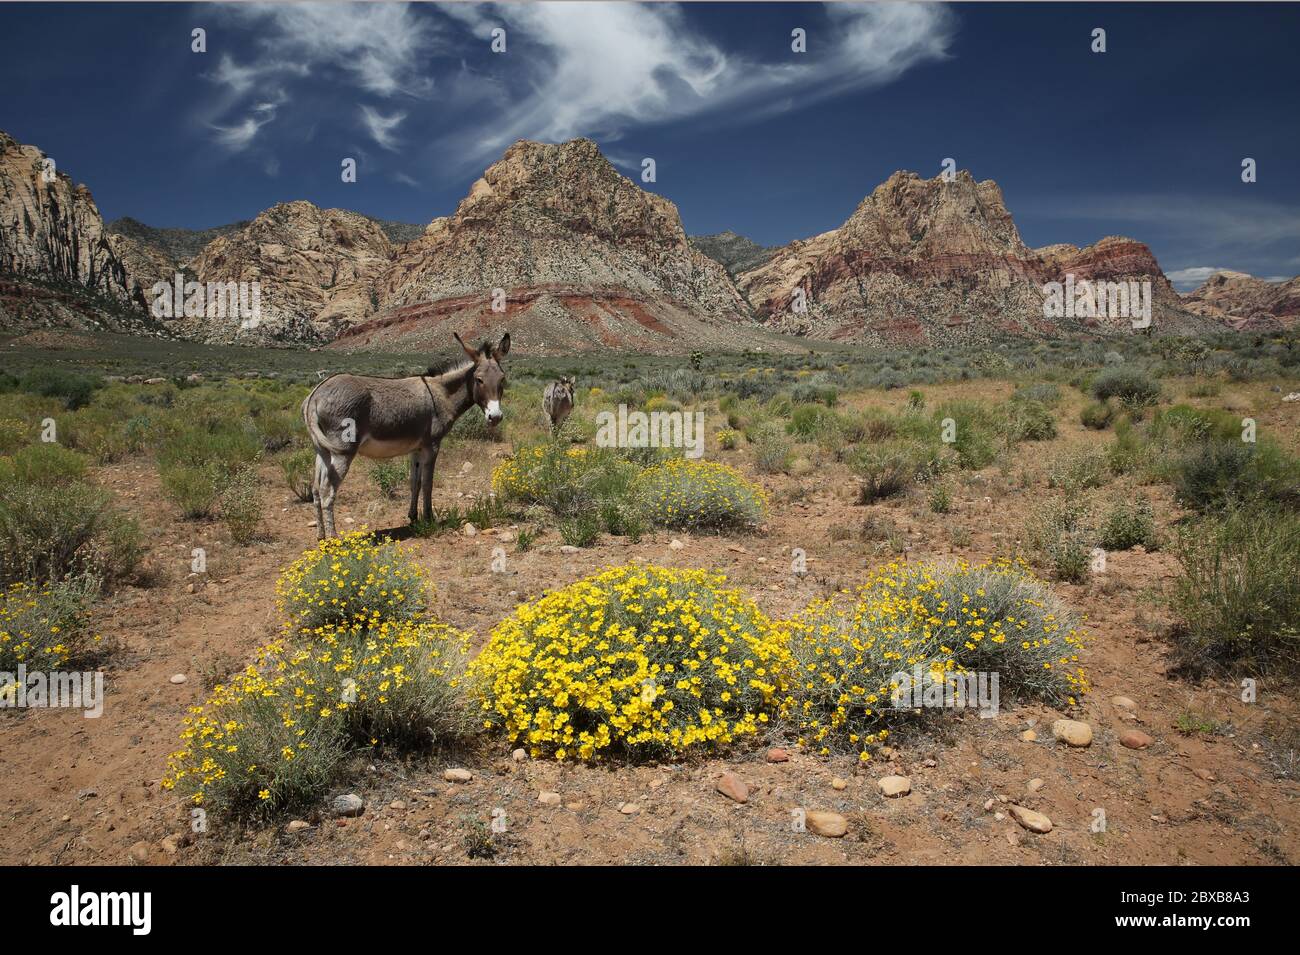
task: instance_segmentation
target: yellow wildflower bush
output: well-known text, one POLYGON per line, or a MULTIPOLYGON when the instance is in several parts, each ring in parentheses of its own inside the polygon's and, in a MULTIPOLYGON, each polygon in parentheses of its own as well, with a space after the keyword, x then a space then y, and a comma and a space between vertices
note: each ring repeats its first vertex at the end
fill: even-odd
POLYGON ((633 483, 632 492, 638 506, 650 521, 665 527, 692 529, 753 529, 763 522, 767 509, 767 499, 762 489, 745 479, 736 469, 722 463, 675 458, 642 472, 633 483))
POLYGON ((821 753, 856 751, 863 760, 897 722, 933 713, 909 706, 916 697, 899 695, 907 681, 898 679, 900 673, 929 683, 951 689, 977 673, 997 673, 1000 699, 1037 699, 1057 705, 1073 705, 1089 686, 1078 657, 1083 637, 1070 610, 1020 562, 998 560, 974 566, 961 562, 942 568, 927 564, 892 563, 879 569, 854 592, 817 600, 785 624, 797 670, 785 707, 802 743, 821 753))
POLYGON ((96 581, 84 578, 76 578, 43 585, 19 582, 0 592, 0 672, 15 672, 18 665, 23 664, 29 669, 56 669, 69 663, 83 661, 99 647, 101 639, 89 630, 88 609, 96 593, 96 581))
POLYGON ((182 792, 193 804, 224 812, 263 814, 316 799, 334 779, 347 755, 363 747, 410 747, 453 742, 476 731, 476 716, 463 694, 462 681, 469 655, 469 635, 438 622, 413 619, 429 590, 419 570, 392 545, 375 542, 362 533, 318 545, 285 571, 277 587, 287 619, 283 637, 259 650, 256 662, 225 684, 217 686, 203 705, 192 708, 181 735, 182 748, 170 756, 164 787, 182 792))
POLYGON ((306 552, 281 575, 276 588, 279 610, 286 617, 286 627, 309 630, 324 626, 349 626, 386 620, 413 619, 427 607, 430 595, 429 589, 418 569, 398 544, 378 541, 373 535, 363 530, 324 540, 306 552))
POLYGON ((480 701, 485 726, 499 728, 537 757, 598 761, 608 755, 671 755, 723 746, 761 733, 777 712, 790 663, 784 637, 752 601, 725 585, 725 577, 701 571, 629 566, 610 569, 579 581, 522 606, 494 629, 490 642, 470 666, 471 684, 480 701))

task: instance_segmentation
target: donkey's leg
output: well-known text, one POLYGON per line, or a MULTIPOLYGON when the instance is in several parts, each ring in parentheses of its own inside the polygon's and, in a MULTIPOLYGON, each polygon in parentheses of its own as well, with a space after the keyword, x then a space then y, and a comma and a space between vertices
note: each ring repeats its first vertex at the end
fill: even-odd
POLYGON ((351 456, 343 453, 331 453, 330 462, 322 504, 324 511, 326 536, 332 537, 336 536, 334 510, 334 504, 338 490, 347 474, 352 460, 351 456))
POLYGON ((417 521, 418 514, 417 507, 421 473, 420 452, 416 450, 410 454, 410 503, 408 513, 409 522, 413 524, 417 521))
POLYGON ((439 447, 435 445, 420 451, 420 470, 423 511, 426 520, 430 520, 432 516, 431 493, 433 476, 439 447))
POLYGON ((317 449, 313 471, 312 484, 313 492, 312 497, 316 515, 316 525, 318 532, 318 540, 322 540, 326 537, 322 504, 322 498, 328 485, 328 476, 329 466, 327 453, 317 449))

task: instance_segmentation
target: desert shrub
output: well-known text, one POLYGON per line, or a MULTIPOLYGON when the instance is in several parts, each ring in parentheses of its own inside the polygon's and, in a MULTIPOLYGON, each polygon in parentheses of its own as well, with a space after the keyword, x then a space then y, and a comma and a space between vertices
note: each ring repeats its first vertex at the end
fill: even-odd
MULTIPOLYGON (((100 638, 91 631, 88 618, 89 608, 96 594, 96 581, 85 578, 75 578, 42 585, 20 582, 12 584, 0 594, 0 672, 14 673, 20 663, 31 669, 51 670, 86 662, 100 647, 100 638)), ((0 684, 0 696, 7 689, 0 684)))
POLYGON ((1106 451, 1088 448, 1075 448, 1061 451, 1049 460, 1047 470, 1048 487, 1059 488, 1075 494, 1080 490, 1100 487, 1106 480, 1108 467, 1106 451))
POLYGON ((637 465, 620 455, 615 449, 575 447, 553 442, 518 448, 513 456, 497 465, 492 473, 492 486, 495 493, 504 500, 527 505, 541 505, 558 516, 569 516, 590 509, 600 501, 625 497, 638 470, 637 465))
POLYGON ((792 402, 797 405, 819 403, 828 407, 836 405, 838 398, 838 389, 831 385, 821 382, 811 380, 796 383, 792 388, 790 393, 792 402))
POLYGON ((951 493, 946 484, 936 483, 932 489, 929 498, 929 507, 932 512, 938 514, 949 514, 952 509, 951 493))
POLYGON ((1131 499, 1119 498, 1114 501, 1103 517, 1097 529, 1097 544, 1108 550, 1126 550, 1139 545, 1150 551, 1158 549, 1158 538, 1153 509, 1149 498, 1143 494, 1131 499))
POLYGON ((1243 664, 1256 671, 1280 670, 1294 674, 1300 665, 1300 573, 1300 516, 1293 511, 1267 507, 1254 506, 1233 508, 1203 517, 1179 533, 1173 550, 1182 567, 1172 591, 1171 606, 1179 621, 1173 635, 1183 661, 1196 669, 1243 664))
POLYGON ((1300 462, 1271 442, 1261 441, 1250 443, 1238 440, 1208 439, 1189 444, 1174 460, 1172 479, 1176 500, 1187 507, 1199 510, 1227 507, 1253 501, 1271 501, 1284 506, 1292 506, 1300 502, 1300 462))
POLYGON ((0 581, 55 581, 74 576, 89 575, 108 583, 131 576, 142 554, 139 529, 133 520, 112 508, 108 493, 75 480, 54 487, 13 483, 0 485, 0 581))
POLYGON ((1011 396, 1011 401, 1029 401, 1052 407, 1059 403, 1061 399, 1061 394, 1059 386, 1052 382, 1038 382, 1018 387, 1011 396))
POLYGON ((949 401, 941 405, 934 413, 930 429, 933 435, 951 435, 952 440, 948 445, 955 454, 959 466, 964 469, 978 470, 987 466, 993 461, 998 452, 997 436, 1000 430, 996 415, 982 404, 968 401, 949 401))
POLYGON ((301 415, 293 412, 282 412, 264 411, 254 418, 254 425, 262 450, 269 454, 273 454, 288 448, 304 436, 304 425, 301 415))
POLYGON ((211 517, 216 511, 225 477, 216 466, 171 465, 160 469, 160 480, 164 494, 179 507, 184 519, 205 519, 211 517))
POLYGON ((732 428, 728 428, 720 430, 716 433, 715 438, 719 448, 723 450, 734 450, 738 446, 740 435, 738 431, 732 428))
POLYGON ((504 439, 504 429, 499 425, 494 426, 488 422, 486 417, 478 408, 472 408, 458 418, 447 438, 453 441, 500 441, 504 439))
POLYGON ((1057 433, 1056 421, 1048 407, 1042 403, 1028 399, 1009 401, 1003 410, 1001 429, 1009 443, 1049 440, 1056 437, 1057 433))
POLYGON ((754 447, 756 468, 760 473, 771 474, 784 472, 789 465, 792 447, 790 441, 779 426, 765 424, 746 435, 754 447))
POLYGON ((1098 401, 1087 404, 1080 412, 1080 420, 1085 427, 1095 430, 1104 430, 1112 424, 1116 416, 1115 407, 1108 401, 1098 401))
POLYGON ((869 504, 905 491, 917 481, 927 478, 938 470, 938 460, 933 449, 918 442, 902 440, 894 440, 886 442, 865 445, 857 449, 848 463, 859 480, 859 503, 869 504))
POLYGON ((395 458, 373 462, 370 469, 370 477, 383 496, 388 499, 394 499, 402 488, 408 486, 410 471, 409 462, 403 458, 395 458))
POLYGON ((303 448, 294 450, 280 458, 278 462, 287 485, 297 500, 306 503, 313 501, 313 486, 316 455, 312 448, 303 448))
POLYGON ((565 545, 583 548, 592 547, 598 541, 601 524, 599 516, 588 511, 584 511, 560 519, 557 523, 557 528, 565 545))
POLYGON ((263 511, 264 506, 256 467, 251 465, 236 472, 225 484, 220 493, 219 504, 220 516, 235 543, 243 545, 256 539, 262 527, 263 511))
POLYGON ((803 404, 795 407, 792 412, 790 421, 787 425, 787 432, 806 440, 813 439, 828 431, 833 431, 837 429, 839 417, 833 410, 817 404, 803 404))
POLYGON ((232 473, 257 457, 262 447, 261 439, 252 428, 244 426, 242 414, 232 409, 224 417, 215 409, 208 409, 205 413, 216 417, 179 424, 173 420, 160 436, 157 458, 160 469, 179 467, 211 469, 223 475, 232 473))
POLYGON ((53 487, 81 479, 86 472, 86 460, 84 456, 53 443, 35 443, 22 448, 9 457, 0 457, 0 484, 13 482, 44 487, 53 487))
POLYGON ((380 542, 363 530, 322 541, 307 551, 282 574, 277 584, 279 607, 291 627, 303 632, 331 626, 350 626, 368 621, 397 621, 415 619, 427 607, 430 596, 420 571, 399 545, 389 542, 380 542))
POLYGON ((1092 544, 1094 533, 1089 506, 1078 497, 1070 497, 1064 500, 1050 500, 1031 510, 1026 529, 1026 539, 1029 546, 1052 569, 1056 579, 1078 583, 1086 579, 1090 568, 1092 544))
POLYGON ((797 672, 784 708, 798 732, 800 743, 822 753, 857 752, 861 761, 871 758, 870 748, 888 735, 891 726, 936 712, 919 712, 898 692, 908 686, 917 691, 916 678, 954 691, 963 674, 979 670, 999 673, 999 693, 1063 704, 1072 703, 1088 689, 1085 675, 1076 663, 1082 636, 1057 598, 1021 566, 1004 561, 972 567, 962 563, 944 570, 931 565, 894 563, 879 569, 858 591, 816 600, 786 624, 797 672))
POLYGON ((49 367, 33 368, 20 378, 19 388, 27 393, 60 400, 68 410, 75 410, 88 404, 101 384, 100 380, 78 373, 49 367))
POLYGON ((29 443, 33 428, 26 422, 16 418, 0 418, 0 455, 10 455, 29 443))
POLYGON ((533 756, 595 761, 611 755, 655 758, 718 747, 759 734, 774 712, 782 692, 788 657, 782 636, 752 601, 725 585, 725 578, 702 571, 635 567, 615 568, 577 582, 520 607, 494 629, 490 641, 469 669, 486 726, 500 728, 511 741, 528 748, 533 756))
POLYGON ((728 465, 713 462, 676 458, 641 473, 633 482, 632 495, 638 507, 651 523, 673 528, 724 530, 750 530, 761 524, 765 516, 767 504, 764 492, 728 465))
POLYGON ((1105 368, 1092 380, 1091 393, 1096 400, 1102 401, 1112 398, 1117 399, 1130 408, 1138 408, 1153 404, 1159 399, 1160 393, 1159 383, 1151 379, 1147 373, 1137 367, 1128 364, 1105 368))
POLYGON ((1141 467, 1146 457, 1145 445, 1140 435, 1127 417, 1120 417, 1115 424, 1115 438, 1105 451, 1107 468, 1112 473, 1118 475, 1129 474, 1141 467))

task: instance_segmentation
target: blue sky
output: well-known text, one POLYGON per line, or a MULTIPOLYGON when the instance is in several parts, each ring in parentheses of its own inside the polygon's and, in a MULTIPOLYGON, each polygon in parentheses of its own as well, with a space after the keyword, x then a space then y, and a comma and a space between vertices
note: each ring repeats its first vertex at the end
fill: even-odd
POLYGON ((935 176, 944 157, 1000 185, 1025 242, 1088 244, 1108 234, 1128 235, 1148 243, 1181 289, 1218 267, 1275 277, 1300 274, 1300 56, 1300 6, 1278 4, 462 4, 0 4, 0 129, 44 149, 64 171, 90 186, 106 219, 128 214, 153 225, 201 228, 251 216, 277 202, 298 198, 420 224, 451 211, 479 173, 517 137, 554 141, 590 135, 625 173, 636 178, 643 156, 656 159, 657 182, 646 186, 675 201, 691 234, 731 229, 770 245, 839 226, 866 194, 898 168, 935 176), (358 160, 358 182, 340 182, 342 158, 358 160), (191 29, 207 31, 207 53, 191 52, 191 29), (1258 182, 1241 183, 1244 157, 1258 162, 1258 182), (1095 27, 1107 30, 1107 53, 1090 51, 1095 27), (792 53, 790 32, 807 31, 807 53, 792 53), (506 53, 491 52, 491 31, 506 30, 506 53))

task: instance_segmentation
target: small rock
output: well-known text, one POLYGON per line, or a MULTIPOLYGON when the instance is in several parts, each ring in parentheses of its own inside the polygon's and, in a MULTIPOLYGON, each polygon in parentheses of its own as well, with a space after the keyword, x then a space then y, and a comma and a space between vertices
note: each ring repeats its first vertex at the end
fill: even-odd
POLYGON ((745 803, 748 798, 749 790, 748 786, 731 772, 724 772, 715 785, 716 791, 738 803, 745 803))
POLYGON ((161 840, 159 844, 160 848, 165 854, 172 855, 176 854, 179 850, 179 838, 175 835, 168 835, 161 840))
POLYGON ((1053 721, 1052 729, 1053 737, 1074 747, 1085 747, 1090 745, 1093 735, 1090 725, 1084 722, 1065 719, 1053 721))
POLYGON ((401 800, 393 800, 390 804, 389 809, 396 811, 404 811, 407 807, 405 802, 401 800))
POLYGON ((1009 830, 1006 835, 1009 844, 1014 847, 1018 847, 1021 843, 1021 839, 1018 833, 1013 830, 1009 830))
POLYGON ((566 809, 572 812, 576 812, 580 811, 584 808, 584 804, 578 800, 565 804, 566 809))
POLYGON ((1045 784, 1044 780, 1040 778, 1032 778, 1027 785, 1027 789, 1031 792, 1036 792, 1041 789, 1042 789, 1045 784))
POLYGON ((1022 732, 1019 735, 1020 740, 1026 742, 1034 742, 1038 739, 1036 732, 1031 729, 1022 732))
POLYGON ((1116 707, 1130 711, 1136 709, 1136 703, 1130 698, 1122 696, 1116 696, 1111 699, 1111 703, 1116 707))
POLYGON ((907 795, 911 790, 910 778, 902 776, 891 775, 882 778, 877 782, 881 790, 886 797, 896 797, 907 795))
POLYGON ((471 461, 467 461, 462 464, 461 469, 461 474, 469 473, 473 468, 473 464, 471 461))
POLYGON ((522 748, 516 748, 512 753, 512 759, 516 762, 523 762, 527 760, 528 754, 526 750, 522 748))
POLYGON ((1134 749, 1144 749, 1154 742, 1153 738, 1139 730, 1129 729, 1119 734, 1118 738, 1121 744, 1127 748, 1134 749))
POLYGON ((1021 826, 1032 832, 1043 834, 1052 831, 1052 824, 1049 818, 1044 814, 1013 804, 1010 808, 1010 813, 1021 826))
POLYGON ((639 813, 640 809, 639 804, 628 802, 620 805, 619 812, 625 815, 633 815, 639 813))
POLYGON ((984 811, 991 811, 996 803, 995 799, 989 798, 984 804, 984 811))
POLYGON ((338 796, 333 800, 331 808, 336 816, 352 817, 359 816, 364 812, 364 801, 356 794, 344 794, 338 796))
POLYGON ((187 676, 182 673, 173 674, 169 679, 170 683, 178 685, 187 682, 187 676))
POLYGON ((291 833, 296 833, 312 828, 309 822, 302 820, 291 820, 286 827, 286 832, 291 833))
POLYGON ((559 549, 562 554, 576 554, 581 549, 573 545, 562 545, 559 549))
POLYGON ((449 782, 464 783, 468 782, 473 779, 473 774, 469 771, 462 768, 451 768, 444 772, 444 780, 449 782))
POLYGON ((848 784, 845 780, 839 777, 834 777, 831 781, 831 787, 838 791, 842 791, 846 789, 848 784))
POLYGON ((142 864, 148 862, 151 854, 151 846, 148 842, 140 841, 135 843, 130 847, 129 852, 130 857, 134 862, 142 864))
POLYGON ((1215 781, 1216 778, 1212 772, 1206 769, 1197 767, 1192 770, 1193 774, 1203 781, 1211 782, 1215 781))
POLYGON ((830 838, 841 838, 847 833, 848 823, 845 817, 834 812, 813 810, 806 812, 805 817, 806 826, 808 830, 818 835, 830 838))
POLYGON ((558 792, 550 791, 544 791, 539 793, 538 800, 540 804, 553 807, 561 805, 562 797, 558 792))
POLYGON ((681 540, 674 538, 669 542, 669 549, 676 551, 682 550, 686 545, 681 540))
POLYGON ((937 767, 937 761, 932 758, 928 758, 923 761, 923 766, 929 768, 933 768, 937 767))
POLYGON ((462 531, 463 535, 467 537, 475 537, 478 533, 478 529, 473 523, 467 523, 463 526, 462 531))
POLYGON ((766 761, 770 763, 783 763, 789 761, 789 756, 786 750, 779 748, 770 748, 766 754, 766 761))

